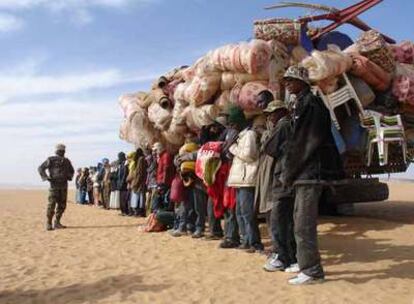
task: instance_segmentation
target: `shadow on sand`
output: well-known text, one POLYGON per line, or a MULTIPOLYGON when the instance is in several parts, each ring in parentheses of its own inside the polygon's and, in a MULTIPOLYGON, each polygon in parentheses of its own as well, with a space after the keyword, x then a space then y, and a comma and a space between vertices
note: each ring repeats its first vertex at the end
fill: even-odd
POLYGON ((356 208, 355 215, 350 217, 325 217, 320 220, 320 223, 333 223, 332 227, 319 235, 321 252, 325 257, 322 262, 327 266, 351 263, 361 263, 365 264, 369 263, 382 262, 387 265, 380 269, 353 271, 348 271, 328 272, 327 276, 337 276, 332 281, 342 280, 356 284, 374 280, 394 278, 414 280, 414 247, 409 245, 397 245, 393 244, 392 236, 388 238, 373 238, 367 233, 370 231, 381 231, 392 235, 392 231, 405 225, 414 223, 414 202, 388 202, 381 206, 369 205, 356 208))
POLYGON ((27 303, 38 304, 52 303, 55 304, 65 304, 69 303, 73 304, 88 303, 94 303, 100 300, 111 296, 118 293, 120 294, 120 301, 124 301, 133 293, 142 291, 149 292, 159 292, 168 288, 172 285, 166 284, 155 284, 157 285, 144 284, 141 276, 130 274, 128 275, 123 275, 107 277, 93 283, 81 284, 77 284, 40 290, 32 289, 25 290, 21 289, 0 292, 0 303, 21 304, 27 303))
POLYGON ((104 225, 86 226, 67 226, 66 230, 71 229, 95 229, 120 228, 134 227, 138 227, 138 224, 127 224, 125 225, 104 225))

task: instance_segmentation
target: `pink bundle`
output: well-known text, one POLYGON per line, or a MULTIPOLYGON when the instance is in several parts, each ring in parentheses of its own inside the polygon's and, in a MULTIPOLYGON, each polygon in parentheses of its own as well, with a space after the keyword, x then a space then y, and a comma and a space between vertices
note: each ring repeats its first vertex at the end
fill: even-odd
POLYGON ((236 84, 232 89, 230 92, 229 98, 231 103, 236 104, 238 103, 241 90, 243 85, 240 84, 236 84))
POLYGON ((179 132, 171 131, 171 129, 162 132, 162 135, 165 140, 169 143, 174 146, 180 146, 185 143, 184 142, 185 140, 183 134, 179 132))
POLYGON ((200 106, 208 101, 216 94, 220 87, 221 75, 219 74, 212 74, 205 76, 200 77, 198 76, 194 77, 192 81, 186 90, 185 96, 189 102, 196 106, 200 106))
POLYGON ((253 40, 248 43, 234 44, 225 46, 217 49, 210 53, 211 62, 214 67, 222 71, 231 71, 237 73, 244 73, 255 74, 266 69, 269 63, 272 51, 269 45, 264 40, 253 40))
POLYGON ((230 99, 230 91, 228 90, 224 90, 219 96, 216 100, 215 103, 220 110, 224 112, 226 112, 229 108, 231 104, 230 99))
POLYGON ((120 133, 120 137, 125 140, 137 146, 141 147, 145 147, 149 144, 153 144, 155 142, 159 140, 160 136, 159 132, 155 129, 149 120, 145 109, 138 108, 131 116, 122 123, 120 133))
POLYGON ((229 45, 226 45, 215 50, 210 54, 213 65, 218 69, 222 71, 230 71, 243 73, 245 70, 241 62, 240 55, 240 49, 243 44, 233 44, 229 45))
POLYGON ((231 92, 230 99, 240 106, 243 110, 248 111, 253 111, 257 109, 258 95, 262 92, 268 89, 267 82, 261 81, 256 81, 250 82, 242 86, 235 86, 231 92))
POLYGON ((264 70, 268 67, 270 60, 272 52, 270 47, 265 41, 261 40, 253 40, 246 44, 242 45, 240 51, 240 60, 245 71, 250 74, 256 74, 264 70))
POLYGON ((184 118, 189 129, 195 131, 199 130, 204 126, 210 125, 219 114, 219 108, 215 105, 210 104, 208 105, 203 105, 199 107, 189 106, 184 109, 181 114, 181 118, 184 118))
POLYGON ((188 96, 186 96, 187 89, 190 84, 189 82, 185 82, 177 85, 176 89, 175 89, 173 98, 176 104, 177 101, 184 101, 188 100, 188 96))
POLYGON ((339 48, 334 48, 324 51, 313 51, 311 55, 302 61, 303 66, 308 69, 309 73, 309 78, 313 81, 319 81, 328 78, 337 76, 347 71, 351 68, 352 64, 352 60, 349 55, 340 51, 339 48))
POLYGON ((243 84, 253 81, 266 80, 270 79, 268 73, 254 74, 241 73, 223 72, 221 78, 221 90, 229 90, 233 87, 238 83, 242 85, 245 85, 243 84))
POLYGON ((185 101, 181 100, 176 100, 174 107, 172 111, 172 120, 168 130, 172 133, 179 133, 183 134, 186 132, 187 128, 185 117, 182 117, 181 113, 185 110, 186 106, 186 105, 185 101))
POLYGON ((161 106, 159 103, 154 103, 149 106, 148 111, 148 118, 154 125, 154 127, 160 130, 167 130, 169 126, 172 119, 172 115, 171 111, 163 108, 161 106))
POLYGON ((170 101, 173 101, 174 99, 174 94, 177 87, 183 81, 180 79, 175 79, 177 80, 173 80, 166 85, 163 89, 163 91, 168 97, 170 101))
POLYGON ((412 78, 411 78, 407 76, 398 76, 394 79, 393 86, 393 94, 397 97, 399 101, 408 103, 414 105, 414 77, 412 78))
POLYGON ((395 60, 400 63, 414 64, 414 43, 410 41, 404 41, 397 45, 390 45, 390 48, 393 53, 395 60))
POLYGON ((119 97, 119 104, 124 114, 124 118, 129 119, 130 116, 140 108, 138 102, 137 103, 138 95, 140 93, 134 93, 132 94, 126 94, 119 97))
POLYGON ((367 58, 363 56, 356 53, 349 54, 351 55, 353 61, 352 68, 350 72, 354 75, 360 78, 375 89, 379 91, 384 91, 390 86, 391 80, 391 75, 376 64, 367 58))

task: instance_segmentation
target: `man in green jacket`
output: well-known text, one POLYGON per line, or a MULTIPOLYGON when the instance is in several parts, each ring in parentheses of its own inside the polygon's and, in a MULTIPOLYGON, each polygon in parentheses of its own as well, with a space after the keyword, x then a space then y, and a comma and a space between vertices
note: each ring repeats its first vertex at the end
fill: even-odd
POLYGON ((74 174, 74 170, 69 159, 65 157, 65 153, 66 147, 62 144, 57 144, 55 151, 55 155, 50 157, 39 166, 38 171, 43 181, 49 181, 50 183, 47 212, 47 219, 46 230, 61 229, 66 227, 60 223, 61 218, 66 208, 67 196, 68 181, 72 180, 74 174), (54 225, 52 227, 52 218, 56 214, 54 225))

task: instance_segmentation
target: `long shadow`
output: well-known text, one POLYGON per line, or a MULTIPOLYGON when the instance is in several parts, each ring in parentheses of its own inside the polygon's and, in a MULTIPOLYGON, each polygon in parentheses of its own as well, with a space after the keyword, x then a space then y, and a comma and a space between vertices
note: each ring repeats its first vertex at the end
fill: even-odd
POLYGON ((355 211, 358 216, 362 216, 367 218, 390 221, 409 224, 414 224, 414 202, 410 201, 387 201, 383 202, 360 204, 355 204, 355 211))
MULTIPOLYGON (((323 261, 326 266, 356 262, 363 263, 372 263, 386 261, 384 268, 372 270, 362 270, 355 272, 328 272, 327 274, 339 277, 333 280, 344 280, 353 283, 363 283, 375 279, 387 279, 391 278, 410 279, 414 279, 414 247, 407 245, 396 245, 392 244, 393 238, 371 238, 368 234, 369 231, 391 231, 408 224, 404 218, 400 223, 395 217, 389 220, 373 215, 368 217, 360 217, 357 212, 357 215, 351 217, 321 218, 320 223, 333 223, 329 230, 320 233, 321 252, 325 257, 323 261)), ((414 210, 414 204, 407 210, 414 210)), ((404 205, 403 208, 405 213, 408 207, 404 205)), ((374 213, 376 206, 372 206, 374 213)), ((367 208, 363 213, 369 211, 367 208)))
POLYGON ((67 229, 93 229, 110 228, 119 228, 132 227, 136 227, 139 225, 137 224, 129 224, 125 225, 104 225, 86 226, 67 226, 67 229))
POLYGON ((170 288, 172 284, 158 284, 154 285, 148 284, 144 284, 141 276, 129 274, 130 275, 123 275, 107 277, 93 283, 81 284, 74 284, 66 286, 46 289, 34 289, 26 290, 20 289, 0 292, 0 303, 21 304, 27 303, 36 304, 52 303, 57 304, 67 304, 93 303, 117 293, 120 293, 122 301, 126 300, 132 293, 139 292, 158 292, 170 288))

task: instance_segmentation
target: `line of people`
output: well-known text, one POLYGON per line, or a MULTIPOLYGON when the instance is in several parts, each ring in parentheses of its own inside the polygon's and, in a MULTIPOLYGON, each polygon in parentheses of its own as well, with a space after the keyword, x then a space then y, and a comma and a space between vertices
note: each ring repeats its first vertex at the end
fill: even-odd
POLYGON ((317 238, 317 225, 318 205, 324 188, 330 181, 343 177, 342 162, 332 135, 330 116, 321 99, 311 92, 307 69, 292 65, 284 75, 285 86, 293 101, 287 107, 284 102, 275 100, 264 106, 265 120, 248 120, 240 108, 232 107, 227 114, 220 115, 213 124, 203 127, 199 134, 187 133, 184 144, 176 155, 170 154, 160 142, 145 150, 138 149, 126 157, 124 153, 119 153, 117 161, 110 164, 106 159, 96 170, 79 172, 77 182, 80 203, 85 202, 85 193, 98 204, 106 208, 121 208, 121 215, 150 215, 146 231, 160 231, 167 228, 173 237, 190 235, 194 238, 204 238, 212 240, 221 240, 219 247, 223 249, 236 248, 252 253, 257 252, 262 253, 264 249, 261 239, 257 217, 258 213, 265 214, 272 242, 272 252, 262 268, 267 271, 281 271, 297 273, 295 277, 289 280, 289 284, 305 284, 318 282, 324 279, 324 271, 321 264, 317 238), (209 234, 205 233, 208 221, 209 234))

